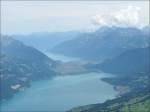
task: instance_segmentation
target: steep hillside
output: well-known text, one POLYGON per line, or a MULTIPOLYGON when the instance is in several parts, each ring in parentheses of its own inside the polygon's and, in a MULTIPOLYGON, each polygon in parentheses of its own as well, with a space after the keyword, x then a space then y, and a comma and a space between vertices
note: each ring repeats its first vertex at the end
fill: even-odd
POLYGON ((118 56, 109 60, 105 60, 105 61, 99 64, 98 64, 94 66, 101 70, 105 72, 107 72, 115 74, 123 75, 140 74, 146 74, 150 73, 150 68, 149 70, 150 66, 150 48, 148 47, 146 48, 138 48, 130 50, 125 51, 125 52, 118 56))
POLYGON ((0 89, 1 91, 0 100, 10 98, 8 97, 12 97, 15 92, 22 90, 28 86, 30 85, 30 81, 42 79, 48 77, 52 77, 56 75, 56 74, 53 70, 54 65, 55 67, 56 62, 50 59, 46 56, 34 48, 33 47, 29 47, 25 45, 19 41, 12 39, 11 37, 3 36, 1 39, 1 46, 0 65, 0 74, 1 84, 0 89))
POLYGON ((104 78, 103 80, 116 86, 118 87, 116 89, 120 91, 122 94, 122 91, 132 91, 139 90, 145 88, 149 85, 149 81, 150 67, 150 54, 149 47, 145 48, 138 48, 126 51, 120 55, 116 57, 109 60, 105 60, 104 62, 94 65, 87 67, 90 68, 100 70, 104 72, 110 73, 115 75, 115 77, 111 78, 104 78))
POLYGON ((149 112, 150 110, 150 106, 149 108, 150 102, 150 97, 149 92, 145 91, 144 92, 132 93, 130 93, 126 95, 119 98, 117 98, 113 100, 106 101, 105 103, 100 104, 96 104, 84 106, 79 107, 75 108, 74 108, 71 110, 67 112, 149 112))

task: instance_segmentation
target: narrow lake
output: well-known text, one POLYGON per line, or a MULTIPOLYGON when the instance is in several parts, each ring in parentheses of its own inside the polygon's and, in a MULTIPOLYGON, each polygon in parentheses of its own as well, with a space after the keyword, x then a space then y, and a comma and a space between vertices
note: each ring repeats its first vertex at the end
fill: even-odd
MULTIPOLYGON (((113 86, 107 83, 100 80, 101 78, 106 77, 111 77, 111 74, 101 73, 97 73, 93 72, 93 73, 80 74, 76 75, 64 76, 58 76, 52 79, 43 80, 41 81, 33 82, 31 87, 22 92, 17 93, 14 98, 11 99, 5 102, 1 105, 1 111, 19 111, 17 112, 24 111, 47 111, 52 112, 57 111, 61 111, 61 112, 69 109, 73 107, 90 104, 103 102, 109 99, 110 99, 114 98, 117 93, 113 88, 113 86)), ((71 60, 67 59, 69 60, 67 61, 73 61, 71 60)))
POLYGON ((73 61, 81 61, 81 59, 80 58, 70 57, 63 55, 59 54, 55 54, 48 52, 44 52, 44 54, 45 54, 49 57, 55 60, 60 60, 64 62, 73 61))

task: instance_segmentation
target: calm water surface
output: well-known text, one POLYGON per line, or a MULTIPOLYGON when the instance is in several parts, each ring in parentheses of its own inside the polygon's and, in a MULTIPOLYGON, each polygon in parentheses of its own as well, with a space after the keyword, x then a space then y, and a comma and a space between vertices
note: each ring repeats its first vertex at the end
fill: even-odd
POLYGON ((73 107, 90 104, 102 102, 106 101, 107 99, 111 99, 115 97, 116 93, 111 85, 100 80, 100 79, 104 77, 108 77, 112 76, 110 74, 102 73, 96 73, 92 72, 94 73, 90 73, 66 76, 58 76, 52 79, 49 79, 41 81, 33 82, 31 87, 22 92, 16 94, 15 97, 8 101, 4 102, 1 106, 1 110, 4 111, 53 111, 64 111, 69 109, 73 107))

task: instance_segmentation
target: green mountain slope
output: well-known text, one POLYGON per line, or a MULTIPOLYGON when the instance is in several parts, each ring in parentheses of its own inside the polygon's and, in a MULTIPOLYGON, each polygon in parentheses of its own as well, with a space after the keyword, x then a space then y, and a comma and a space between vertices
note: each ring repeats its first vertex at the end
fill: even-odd
POLYGON ((74 108, 71 110, 67 112, 150 112, 150 97, 149 92, 143 92, 139 93, 141 92, 132 94, 131 93, 116 99, 107 101, 104 103, 100 104, 96 104, 84 106, 79 107, 75 108, 74 108))
POLYGON ((1 46, 0 65, 0 77, 1 83, 0 88, 1 92, 0 96, 0 100, 5 99, 7 99, 13 96, 13 94, 24 89, 29 86, 31 81, 35 80, 39 80, 48 77, 52 77, 56 75, 56 74, 53 69, 56 63, 45 55, 40 52, 34 48, 33 47, 29 47, 25 45, 19 41, 12 39, 11 37, 3 36, 1 39, 1 46))

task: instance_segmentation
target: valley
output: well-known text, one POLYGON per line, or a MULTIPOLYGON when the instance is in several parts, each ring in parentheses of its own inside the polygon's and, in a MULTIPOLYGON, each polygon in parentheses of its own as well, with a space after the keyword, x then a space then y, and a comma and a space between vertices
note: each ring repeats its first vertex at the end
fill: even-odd
MULTIPOLYGON (((93 58, 88 58, 86 53, 82 54, 85 56, 78 56, 70 55, 68 56, 65 54, 51 52, 48 50, 42 50, 42 48, 38 48, 36 49, 27 45, 20 41, 14 39, 10 37, 4 36, 2 39, 2 47, 1 64, 4 66, 1 66, 1 91, 2 89, 0 106, 2 111, 28 111, 30 110, 35 111, 39 110, 50 111, 58 111, 81 112, 87 111, 91 112, 96 110, 101 112, 104 111, 116 111, 118 110, 122 112, 129 109, 133 109, 137 104, 143 106, 138 102, 143 102, 146 107, 149 103, 149 98, 148 91, 149 85, 148 78, 149 80, 148 74, 150 73, 149 68, 149 49, 147 40, 150 37, 143 38, 142 42, 132 39, 132 36, 128 38, 131 44, 126 46, 127 48, 122 51, 119 51, 122 46, 126 45, 126 40, 121 40, 122 45, 117 39, 113 49, 108 48, 104 54, 103 51, 101 55, 108 59, 100 58, 99 55, 92 52, 93 58), (108 55, 106 52, 110 53, 114 51, 112 50, 121 52, 112 56, 108 55), (120 104, 121 105, 117 105, 119 100, 120 104), (134 106, 128 107, 129 104, 134 106), (31 96, 32 100, 30 101, 31 96), (135 101, 135 99, 139 99, 135 101)), ((132 31, 134 29, 121 29, 121 32, 125 31, 126 32, 132 31)), ((95 42, 100 42, 101 41, 96 39, 91 41, 95 42)), ((83 41, 87 37, 82 37, 83 41)), ((64 52, 69 52, 67 48, 64 52)), ((84 52, 84 49, 78 52, 84 52)), ((84 44, 88 46, 92 44, 90 44, 84 44)), ((103 45, 104 49, 105 49, 106 45, 103 45)), ((103 39, 108 43, 108 40, 103 39)), ((73 39, 68 41, 75 41, 73 39)), ((148 112, 146 109, 144 112, 148 112)), ((94 51, 96 49, 93 47, 94 51)), ((104 30, 104 34, 106 33, 104 30)))
POLYGON ((101 78, 106 77, 111 77, 111 75, 110 74, 102 73, 96 73, 91 73, 79 74, 73 75, 57 76, 52 79, 48 79, 40 81, 33 82, 31 83, 31 87, 23 91, 18 93, 11 99, 2 103, 1 106, 1 111, 61 111, 65 112, 65 111, 77 106, 90 104, 93 103, 97 103, 106 101, 106 100, 115 98, 117 93, 113 88, 113 86, 101 80, 101 78))
POLYGON ((36 1, 34 0, 29 1, 21 0, 1 0, 0 3, 1 10, 0 39, 0 112, 150 112, 150 40, 149 1, 147 0, 134 1, 126 0, 85 0, 81 1, 75 0, 71 1, 67 0, 43 0, 36 1))

